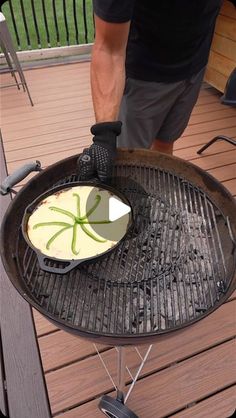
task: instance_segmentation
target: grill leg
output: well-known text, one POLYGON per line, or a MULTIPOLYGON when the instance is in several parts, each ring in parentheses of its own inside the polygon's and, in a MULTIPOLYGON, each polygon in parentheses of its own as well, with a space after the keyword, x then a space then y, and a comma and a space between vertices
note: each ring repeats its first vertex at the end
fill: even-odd
POLYGON ((95 343, 94 345, 95 349, 101 362, 115 389, 117 393, 117 399, 123 403, 125 403, 130 395, 146 362, 152 348, 152 345, 149 345, 143 357, 140 352, 136 346, 135 348, 141 360, 138 370, 134 376, 131 374, 130 369, 126 366, 125 361, 125 347, 119 346, 115 347, 118 354, 117 372, 118 378, 118 383, 116 384, 113 379, 102 357, 102 356, 97 347, 95 343), (127 393, 124 398, 125 380, 125 373, 126 369, 129 374, 132 380, 130 381, 132 382, 127 393))
POLYGON ((142 369, 144 366, 151 350, 152 349, 152 345, 149 345, 149 346, 143 358, 136 347, 136 349, 142 361, 135 376, 132 380, 132 384, 131 384, 129 389, 125 397, 125 402, 127 401, 129 396, 133 389, 142 370, 142 369))
POLYGON ((128 408, 125 404, 140 374, 145 363, 152 348, 152 345, 149 346, 144 356, 142 356, 137 347, 136 350, 141 360, 141 363, 134 377, 125 363, 125 347, 119 346, 115 347, 117 351, 118 355, 117 368, 118 381, 116 385, 98 349, 94 343, 94 346, 101 361, 117 393, 116 399, 113 398, 107 395, 103 395, 99 403, 99 408, 107 417, 112 418, 139 418, 135 413, 128 408), (132 380, 132 382, 126 396, 124 395, 125 385, 125 374, 126 370, 127 370, 132 380))
POLYGON ((118 355, 118 371, 117 375, 118 375, 117 394, 117 400, 122 401, 120 402, 124 403, 124 398, 125 378, 125 348, 123 347, 117 347, 118 355))

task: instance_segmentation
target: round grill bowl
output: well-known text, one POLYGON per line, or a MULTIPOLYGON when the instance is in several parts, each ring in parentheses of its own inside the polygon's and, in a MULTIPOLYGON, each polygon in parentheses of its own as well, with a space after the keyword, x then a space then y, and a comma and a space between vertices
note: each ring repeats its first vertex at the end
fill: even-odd
POLYGON ((122 345, 147 343, 155 341, 161 335, 175 330, 179 330, 199 320, 212 312, 226 300, 236 287, 235 235, 236 231, 236 205, 232 196, 220 183, 207 173, 195 166, 183 160, 146 150, 120 150, 114 170, 114 187, 125 195, 130 202, 134 210, 136 226, 116 250, 101 260, 77 267, 67 274, 55 274, 43 271, 40 267, 35 253, 26 243, 21 233, 21 224, 25 209, 34 200, 49 189, 60 184, 67 184, 78 180, 75 172, 78 155, 63 160, 49 167, 37 175, 24 186, 11 203, 5 215, 1 230, 1 255, 7 275, 20 294, 33 306, 58 327, 91 340, 113 345, 122 345))

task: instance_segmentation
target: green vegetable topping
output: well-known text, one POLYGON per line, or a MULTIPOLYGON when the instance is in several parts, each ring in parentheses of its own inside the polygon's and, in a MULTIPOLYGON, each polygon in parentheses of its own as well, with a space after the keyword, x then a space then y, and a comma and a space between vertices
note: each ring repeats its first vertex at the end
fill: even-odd
POLYGON ((71 247, 72 252, 74 255, 78 255, 80 251, 76 251, 77 237, 77 229, 79 225, 83 232, 87 235, 92 239, 98 242, 103 243, 107 241, 107 240, 99 238, 87 229, 85 225, 91 224, 108 224, 112 222, 108 220, 89 221, 88 217, 96 210, 101 200, 101 195, 96 195, 94 204, 91 209, 89 209, 85 215, 81 217, 80 202, 80 197, 77 193, 73 193, 73 195, 76 199, 77 203, 76 207, 77 209, 77 214, 75 215, 69 211, 53 206, 48 208, 53 211, 69 217, 73 220, 73 224, 62 222, 56 221, 39 223, 34 225, 32 229, 36 229, 40 227, 51 226, 58 226, 63 227, 53 235, 47 242, 46 247, 49 251, 50 246, 55 239, 65 231, 73 227, 73 232, 72 236, 71 247))

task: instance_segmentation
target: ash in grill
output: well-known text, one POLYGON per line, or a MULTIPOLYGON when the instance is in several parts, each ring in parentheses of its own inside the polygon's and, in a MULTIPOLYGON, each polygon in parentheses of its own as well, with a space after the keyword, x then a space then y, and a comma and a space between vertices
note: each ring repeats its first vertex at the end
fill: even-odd
MULTIPOLYGON (((18 263, 28 288, 39 305, 54 317, 88 332, 106 335, 133 335, 159 333, 180 327, 196 320, 217 303, 228 289, 226 278, 230 273, 227 269, 227 253, 232 254, 232 243, 228 234, 221 234, 221 230, 225 230, 226 220, 221 212, 201 190, 171 173, 159 169, 121 165, 116 167, 114 186, 128 198, 133 208, 135 222, 125 241, 113 252, 95 263, 85 264, 65 275, 50 274, 40 270, 36 255, 24 242, 19 234, 18 252, 24 255, 18 258, 18 263), (137 185, 142 185, 141 190, 137 185)), ((62 184, 77 180, 76 176, 71 176, 59 181, 62 184)), ((60 263, 49 261, 53 266, 60 267, 60 263)))

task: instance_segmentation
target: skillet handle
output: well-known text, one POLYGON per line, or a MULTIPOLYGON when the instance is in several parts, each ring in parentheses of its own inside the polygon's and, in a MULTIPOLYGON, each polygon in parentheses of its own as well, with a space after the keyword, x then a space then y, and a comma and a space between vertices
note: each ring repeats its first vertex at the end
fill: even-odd
POLYGON ((81 260, 66 261, 62 261, 56 260, 58 262, 65 265, 65 267, 58 268, 56 267, 50 267, 52 266, 46 264, 45 261, 47 260, 51 261, 55 259, 50 259, 50 257, 44 256, 38 253, 37 252, 37 257, 39 262, 40 268, 45 271, 54 274, 58 274, 62 275, 66 274, 76 267, 81 263, 81 260))
POLYGON ((37 172, 42 171, 41 164, 38 160, 34 162, 25 164, 10 175, 4 180, 0 187, 0 192, 2 195, 6 195, 10 192, 12 187, 18 183, 26 177, 32 172, 36 171, 37 172))

